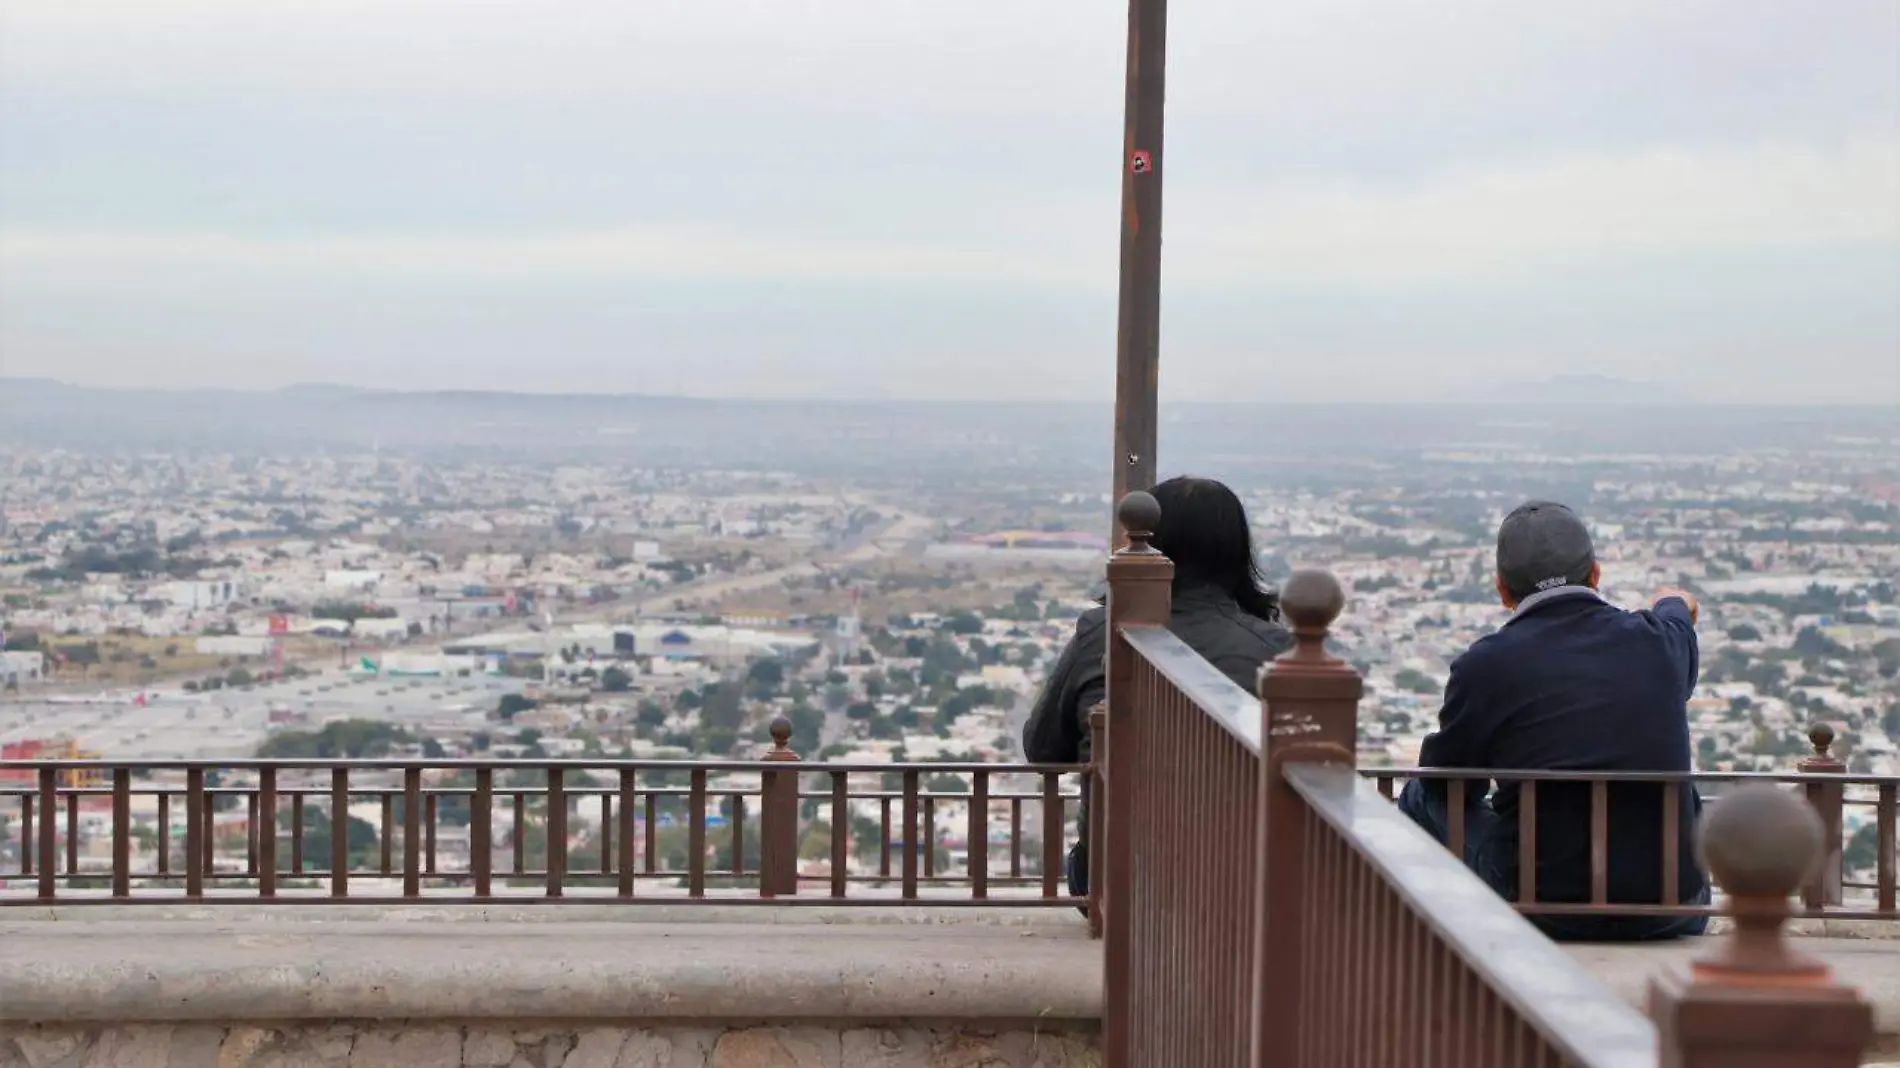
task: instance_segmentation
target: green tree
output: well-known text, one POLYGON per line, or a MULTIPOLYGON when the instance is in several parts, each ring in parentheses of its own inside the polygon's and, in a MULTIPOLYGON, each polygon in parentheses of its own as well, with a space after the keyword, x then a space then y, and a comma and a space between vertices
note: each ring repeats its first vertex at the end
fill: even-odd
MULTIPOLYGON (((327 810, 314 805, 306 805, 304 809, 303 850, 306 866, 320 870, 327 870, 333 842, 331 818, 327 810)), ((365 820, 348 816, 347 848, 351 868, 367 867, 379 856, 379 840, 375 828, 365 820)), ((293 825, 289 810, 279 813, 279 828, 287 834, 293 825)), ((290 843, 286 837, 279 845, 279 856, 290 856, 290 843)))
POLYGON ((387 756, 395 745, 411 742, 412 736, 401 728, 384 722, 361 719, 348 719, 327 724, 318 731, 286 731, 269 737, 258 747, 257 756, 266 759, 373 759, 387 756))
POLYGON ((701 711, 701 723, 708 728, 736 732, 745 724, 740 692, 738 686, 721 683, 707 686, 704 706, 701 711))
POLYGON ((608 667, 600 676, 600 687, 603 692, 615 693, 624 692, 630 689, 633 681, 630 674, 617 665, 608 667))
POLYGON ((499 719, 505 723, 511 723, 514 717, 521 712, 530 710, 537 707, 538 702, 521 694, 515 693, 503 694, 498 702, 496 712, 499 719))

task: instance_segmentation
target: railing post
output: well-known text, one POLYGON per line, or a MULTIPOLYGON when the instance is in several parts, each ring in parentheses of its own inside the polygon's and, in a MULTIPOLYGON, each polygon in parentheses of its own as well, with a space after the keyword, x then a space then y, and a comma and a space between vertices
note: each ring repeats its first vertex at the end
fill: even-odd
POLYGON ((1874 1029, 1872 1007, 1852 989, 1833 982, 1829 967, 1791 948, 1782 929, 1791 912, 1790 896, 1805 883, 1824 855, 1825 836, 1822 821, 1810 807, 1776 787, 1761 785, 1734 790, 1706 812, 1698 842, 1704 863, 1726 894, 1736 929, 1715 951, 1698 959, 1686 973, 1674 969, 1651 980, 1648 1011, 1658 1028, 1660 1068, 1714 1068, 1745 1063, 1753 1068, 1850 1068, 1857 1065, 1874 1029))
MULTIPOLYGON (((797 892, 798 832, 798 776, 795 769, 769 767, 762 774, 761 805, 761 856, 760 887, 762 897, 796 896, 797 892)), ((789 720, 780 716, 769 725, 774 747, 761 758, 770 765, 796 762, 801 758, 788 746, 792 729, 789 720)), ((849 828, 832 827, 832 834, 849 833, 849 828)), ((735 865, 743 858, 735 858, 735 865)))
POLYGON ((1149 543, 1161 517, 1159 503, 1145 490, 1127 494, 1118 504, 1117 516, 1128 542, 1109 558, 1106 663, 1107 708, 1102 750, 1091 749, 1092 778, 1099 778, 1107 796, 1091 800, 1091 821, 1101 821, 1101 830, 1084 829, 1085 840, 1101 846, 1102 859, 1090 858, 1091 879, 1099 871, 1103 884, 1098 894, 1092 889, 1091 913, 1100 915, 1104 939, 1104 1068, 1138 1068, 1132 1043, 1133 1008, 1142 998, 1162 995, 1136 987, 1142 977, 1132 975, 1133 920, 1129 906, 1134 886, 1134 827, 1143 807, 1141 773, 1143 716, 1133 691, 1136 653, 1120 635, 1122 626, 1165 626, 1170 619, 1173 564, 1149 543))
POLYGON ((1312 926, 1324 910, 1345 908, 1343 900, 1306 900, 1304 860, 1309 830, 1305 801, 1287 784, 1282 771, 1288 762, 1323 762, 1355 767, 1358 705, 1364 682, 1349 665, 1324 651, 1329 629, 1344 608, 1344 593, 1338 581, 1326 571, 1308 570, 1295 573, 1281 590, 1281 610, 1291 625, 1296 645, 1261 672, 1263 769, 1261 775, 1256 917, 1252 983, 1254 1016, 1251 1065, 1262 1066, 1296 1063, 1303 998, 1327 996, 1304 986, 1305 955, 1312 926))
MULTIPOLYGON (((1810 909, 1841 905, 1843 874, 1843 839, 1842 818, 1844 787, 1837 781, 1805 784, 1806 798, 1820 819, 1824 834, 1824 850, 1821 863, 1802 888, 1803 903, 1810 909)), ((1804 774, 1845 774, 1848 766, 1829 752, 1836 733, 1830 725, 1818 722, 1807 734, 1815 752, 1798 763, 1797 770, 1804 774)))
MULTIPOLYGON (((1100 939, 1103 933, 1102 888, 1106 877, 1102 862, 1106 854, 1105 827, 1105 811, 1092 812, 1082 832, 1086 835, 1088 921, 1091 938, 1100 939)), ((1106 789, 1103 771, 1107 745, 1107 706, 1105 701, 1095 705, 1089 712, 1089 726, 1091 762, 1084 789, 1093 796, 1106 799, 1106 789)))

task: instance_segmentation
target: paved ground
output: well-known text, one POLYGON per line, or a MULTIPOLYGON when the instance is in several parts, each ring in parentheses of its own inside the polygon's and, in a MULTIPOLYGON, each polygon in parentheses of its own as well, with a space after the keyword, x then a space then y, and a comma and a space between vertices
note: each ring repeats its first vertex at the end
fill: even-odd
MULTIPOLYGON (((1797 949, 1821 959, 1833 968, 1837 980, 1857 988, 1876 1008, 1876 1031, 1886 1035, 1900 1034, 1900 941, 1889 939, 1841 938, 1801 938, 1793 941, 1797 949)), ((1694 958, 1709 951, 1715 936, 1651 945, 1616 945, 1574 944, 1564 947, 1617 994, 1633 1005, 1643 1006, 1649 979, 1665 966, 1687 967, 1694 958)))

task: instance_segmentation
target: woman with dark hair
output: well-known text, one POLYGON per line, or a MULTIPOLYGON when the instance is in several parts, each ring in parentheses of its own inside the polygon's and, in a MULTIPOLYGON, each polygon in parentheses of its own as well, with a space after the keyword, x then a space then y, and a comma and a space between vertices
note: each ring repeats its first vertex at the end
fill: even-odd
MULTIPOLYGON (((1280 624, 1277 597, 1264 587, 1245 510, 1237 496, 1226 485, 1211 479, 1176 477, 1149 490, 1160 505, 1160 518, 1151 543, 1175 565, 1169 631, 1252 694, 1261 666, 1293 645, 1290 633, 1280 624)), ((1090 757, 1089 712, 1105 698, 1106 609, 1100 606, 1081 614, 1074 635, 1050 672, 1024 729, 1023 741, 1026 758, 1037 763, 1083 763, 1090 757)), ((1070 850, 1068 876, 1072 895, 1087 894, 1087 832, 1089 807, 1085 784, 1082 806, 1083 839, 1070 850)))

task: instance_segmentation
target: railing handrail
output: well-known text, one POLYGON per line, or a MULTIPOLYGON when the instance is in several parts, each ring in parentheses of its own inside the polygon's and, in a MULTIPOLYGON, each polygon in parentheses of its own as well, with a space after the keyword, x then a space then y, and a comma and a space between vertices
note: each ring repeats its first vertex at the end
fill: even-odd
POLYGON ((1374 779, 1411 778, 1433 780, 1490 779, 1508 782, 1548 781, 1657 783, 1736 782, 1756 782, 1776 784, 1823 783, 1877 786, 1900 782, 1900 774, 1844 773, 1789 771, 1643 771, 1414 767, 1359 767, 1356 772, 1361 778, 1374 779))
POLYGON ((134 758, 67 760, 0 761, 0 770, 110 771, 122 768, 156 771, 366 770, 405 771, 412 769, 433 770, 622 770, 734 772, 791 771, 812 774, 870 774, 916 772, 975 774, 1080 774, 1088 770, 1086 764, 1040 764, 1024 762, 837 762, 802 759, 788 766, 755 759, 700 760, 616 758, 416 758, 314 758, 146 759, 134 758))
POLYGON ((1147 662, 1211 719, 1257 755, 1261 752, 1261 711, 1259 699, 1208 662, 1171 631, 1159 626, 1130 626, 1120 628, 1119 633, 1147 662))
POLYGON ((1515 910, 1348 767, 1338 765, 1291 762, 1283 771, 1286 780, 1320 818, 1378 872, 1383 880, 1502 998, 1536 1026, 1540 1034, 1579 1064, 1595 1068, 1653 1068, 1658 1063, 1655 1027, 1548 939, 1538 936, 1515 910))

